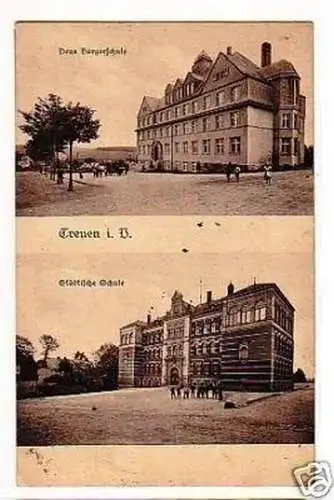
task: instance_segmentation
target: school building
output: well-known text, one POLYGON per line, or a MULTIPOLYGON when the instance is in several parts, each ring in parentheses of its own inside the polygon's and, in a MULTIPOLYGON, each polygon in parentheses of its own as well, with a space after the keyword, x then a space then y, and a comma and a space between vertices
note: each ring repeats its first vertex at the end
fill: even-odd
POLYGON ((206 302, 195 305, 186 301, 178 290, 172 296, 170 309, 164 316, 154 319, 148 314, 146 321, 135 321, 120 328, 119 366, 119 386, 124 387, 151 387, 164 385, 216 383, 221 382, 226 389, 245 390, 288 390, 292 388, 294 344, 294 308, 279 287, 274 283, 255 283, 237 291, 231 282, 227 288, 227 294, 215 300, 211 291, 207 292, 206 302))
POLYGON ((177 78, 175 82, 166 84, 163 96, 159 98, 147 96, 143 97, 137 117, 137 146, 139 163, 147 169, 171 171, 195 172, 211 166, 238 165, 247 170, 258 169, 268 161, 272 162, 274 166, 294 166, 304 164, 304 142, 305 98, 300 92, 300 77, 292 63, 285 59, 272 63, 272 48, 270 43, 264 42, 261 47, 260 54, 261 62, 260 67, 244 55, 228 47, 226 53, 220 52, 214 60, 203 50, 196 58, 184 79, 177 78))

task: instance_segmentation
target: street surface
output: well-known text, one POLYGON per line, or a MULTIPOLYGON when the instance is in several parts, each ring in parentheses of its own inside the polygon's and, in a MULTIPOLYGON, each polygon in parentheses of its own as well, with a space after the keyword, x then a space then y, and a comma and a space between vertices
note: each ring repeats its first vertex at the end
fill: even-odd
POLYGON ((16 180, 16 204, 18 216, 62 216, 85 215, 313 215, 313 174, 309 171, 274 172, 271 186, 265 185, 262 173, 242 174, 238 184, 234 179, 228 184, 224 175, 211 175, 146 173, 131 171, 127 176, 109 176, 96 179, 91 173, 85 173, 81 181, 75 173, 74 192, 67 192, 68 180, 65 175, 64 185, 58 185, 44 176, 36 172, 18 172, 16 180))
POLYGON ((217 400, 207 399, 171 400, 167 388, 154 388, 150 389, 124 389, 112 392, 25 400, 18 401, 18 446, 25 446, 141 444, 265 444, 273 443, 288 444, 314 443, 314 389, 309 388, 266 398, 245 406, 246 400, 262 396, 264 394, 240 393, 233 393, 225 395, 243 406, 235 409, 224 409, 224 403, 217 400))

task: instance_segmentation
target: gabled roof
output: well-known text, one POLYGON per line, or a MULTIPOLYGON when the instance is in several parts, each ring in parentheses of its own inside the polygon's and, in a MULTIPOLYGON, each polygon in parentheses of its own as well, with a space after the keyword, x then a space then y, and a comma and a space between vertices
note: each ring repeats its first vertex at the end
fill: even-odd
POLYGON ((263 79, 261 72, 261 68, 259 67, 249 59, 243 55, 238 52, 234 52, 233 54, 229 55, 227 53, 226 57, 236 66, 239 71, 248 76, 263 79))

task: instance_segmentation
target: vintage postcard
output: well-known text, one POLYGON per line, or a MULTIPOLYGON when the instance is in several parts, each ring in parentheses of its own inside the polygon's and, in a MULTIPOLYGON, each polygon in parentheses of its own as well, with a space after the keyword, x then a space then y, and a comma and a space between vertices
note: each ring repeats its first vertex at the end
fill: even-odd
POLYGON ((17 190, 17 216, 124 215, 313 215, 313 23, 23 23, 16 24, 17 190))
POLYGON ((312 488, 303 478, 315 475, 314 421, 315 343, 314 320, 313 25, 307 22, 247 23, 199 22, 20 22, 16 24, 16 105, 17 359, 17 481, 20 486, 268 486, 312 488))
POLYGON ((154 217, 131 218, 126 230, 132 238, 117 238, 122 217, 85 218, 81 231, 89 230, 101 233, 99 240, 76 240, 59 237, 74 220, 66 218, 43 219, 38 222, 38 237, 32 240, 35 222, 32 218, 18 221, 17 290, 18 366, 17 442, 19 483, 26 485, 176 485, 180 486, 269 485, 294 486, 292 470, 314 458, 314 351, 313 224, 310 218, 268 218, 222 217, 203 218, 154 217), (256 474, 246 466, 250 460, 256 468, 256 474), (54 237, 41 239, 49 230, 54 237), (241 239, 240 234, 257 236, 241 239), (90 466, 98 462, 98 471, 90 466), (171 238, 173 226, 176 238, 171 238), (106 235, 113 232, 114 240, 106 235))

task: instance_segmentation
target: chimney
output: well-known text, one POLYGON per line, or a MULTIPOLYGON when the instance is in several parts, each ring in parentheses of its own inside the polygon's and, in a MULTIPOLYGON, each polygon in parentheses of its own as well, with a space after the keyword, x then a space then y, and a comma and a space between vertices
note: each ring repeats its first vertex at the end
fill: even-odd
POLYGON ((151 322, 151 316, 149 313, 147 316, 147 324, 150 324, 151 322))
POLYGON ((271 56, 272 48, 270 43, 268 42, 263 42, 261 46, 261 67, 263 67, 267 66, 271 64, 271 56))
POLYGON ((212 300, 212 291, 207 291, 207 303, 210 304, 211 304, 212 300))
POLYGON ((227 295, 229 296, 233 295, 234 291, 234 286, 232 282, 230 282, 227 288, 227 295))
POLYGON ((232 54, 232 48, 233 47, 229 46, 227 48, 227 55, 231 56, 232 54))

